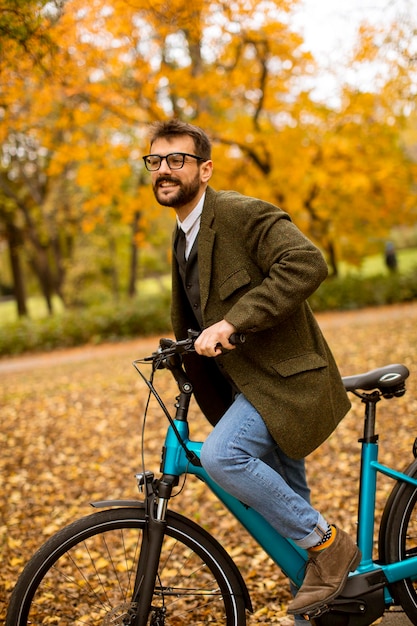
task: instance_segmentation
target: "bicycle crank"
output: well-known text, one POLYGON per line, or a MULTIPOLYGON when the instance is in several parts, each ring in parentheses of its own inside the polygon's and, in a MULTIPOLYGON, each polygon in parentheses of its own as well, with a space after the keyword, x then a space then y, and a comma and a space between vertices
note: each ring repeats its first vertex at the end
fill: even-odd
POLYGON ((326 605, 320 607, 314 611, 309 612, 305 617, 309 620, 316 626, 370 626, 377 619, 383 615, 385 606, 384 605, 383 590, 379 589, 358 598, 344 598, 340 597, 326 605))

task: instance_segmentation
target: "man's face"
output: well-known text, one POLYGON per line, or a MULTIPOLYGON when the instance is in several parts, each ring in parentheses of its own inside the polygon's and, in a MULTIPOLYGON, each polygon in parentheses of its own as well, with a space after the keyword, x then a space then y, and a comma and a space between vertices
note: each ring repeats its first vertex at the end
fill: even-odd
MULTIPOLYGON (((182 220, 194 208, 206 187, 212 171, 212 161, 203 162, 186 156, 183 168, 171 170, 164 158, 161 163, 160 169, 151 173, 153 192, 160 205, 172 207, 182 214, 182 220)), ((163 156, 173 153, 185 153, 200 156, 196 153, 193 138, 186 136, 172 137, 172 140, 164 139, 156 139, 151 147, 151 153, 163 156)))

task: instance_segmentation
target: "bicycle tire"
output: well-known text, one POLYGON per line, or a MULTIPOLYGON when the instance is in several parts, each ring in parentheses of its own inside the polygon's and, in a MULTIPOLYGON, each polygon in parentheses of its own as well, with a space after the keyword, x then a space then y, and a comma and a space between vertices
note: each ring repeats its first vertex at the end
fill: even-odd
MULTIPOLYGON (((44 624, 104 626, 131 623, 122 619, 129 609, 142 535, 146 525, 144 508, 131 507, 99 511, 74 522, 51 537, 33 556, 24 569, 12 594, 5 626, 37 626, 44 624)), ((148 624, 152 626, 175 626, 186 623, 196 626, 207 624, 218 626, 242 626, 246 625, 245 596, 236 566, 218 542, 199 526, 182 516, 168 511, 166 530, 148 624)))
MULTIPOLYGON (((397 483, 388 499, 381 524, 381 528, 379 540, 381 561, 388 563, 394 563, 417 555, 417 489, 406 483, 397 483)), ((401 605, 404 611, 412 623, 417 625, 417 581, 409 578, 390 584, 390 590, 396 604, 401 605)), ((415 478, 417 477, 415 462, 405 471, 415 478)))

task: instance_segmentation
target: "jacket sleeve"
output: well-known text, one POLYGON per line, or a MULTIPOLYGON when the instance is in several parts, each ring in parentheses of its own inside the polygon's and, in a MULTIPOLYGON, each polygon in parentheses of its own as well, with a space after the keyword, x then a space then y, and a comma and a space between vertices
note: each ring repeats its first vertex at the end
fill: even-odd
POLYGON ((234 302, 224 318, 240 331, 254 332, 273 327, 289 316, 317 289, 328 273, 327 265, 320 251, 291 221, 288 215, 273 205, 253 199, 246 200, 239 208, 241 218, 239 222, 243 231, 241 238, 249 259, 260 271, 261 279, 254 280, 252 275, 247 290, 234 302))

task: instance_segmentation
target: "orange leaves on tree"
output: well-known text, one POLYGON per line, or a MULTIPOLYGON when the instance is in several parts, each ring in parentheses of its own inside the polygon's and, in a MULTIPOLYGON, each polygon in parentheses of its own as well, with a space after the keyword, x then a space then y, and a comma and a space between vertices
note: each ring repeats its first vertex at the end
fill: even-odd
MULTIPOLYGON (((348 85, 340 93, 340 104, 333 107, 311 100, 307 85, 317 70, 314 60, 290 22, 295 3, 288 0, 220 2, 147 0, 68 0, 53 14, 38 12, 37 2, 28 2, 27 10, 38 26, 31 41, 35 46, 33 54, 25 54, 15 41, 9 51, 5 45, 0 67, 4 98, 0 126, 0 136, 6 144, 9 131, 29 135, 38 147, 37 163, 48 180, 67 187, 67 203, 76 203, 76 211, 91 229, 107 220, 126 219, 138 212, 137 202, 143 201, 146 211, 155 206, 139 156, 148 150, 147 123, 173 115, 203 125, 213 137, 215 160, 214 186, 229 187, 279 203, 324 249, 330 239, 354 243, 359 257, 368 247, 370 237, 385 237, 396 220, 405 225, 416 220, 410 208, 415 200, 414 166, 402 144, 406 93, 411 99, 413 71, 404 61, 412 58, 412 28, 400 23, 384 26, 384 30, 362 26, 352 58, 352 68, 379 62, 385 45, 391 45, 392 54, 385 57, 386 77, 381 76, 371 92, 359 92, 348 85)), ((338 254, 346 255, 342 244, 338 254)))

